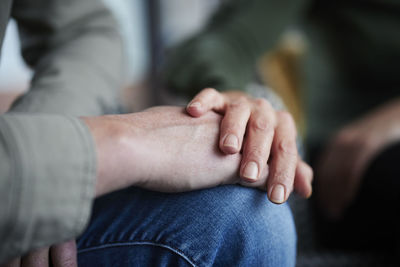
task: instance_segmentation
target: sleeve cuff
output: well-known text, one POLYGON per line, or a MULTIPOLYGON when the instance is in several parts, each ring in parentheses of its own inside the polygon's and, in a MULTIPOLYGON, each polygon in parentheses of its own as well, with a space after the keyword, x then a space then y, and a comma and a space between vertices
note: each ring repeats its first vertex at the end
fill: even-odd
POLYGON ((17 189, 9 202, 14 207, 8 219, 10 227, 1 246, 2 254, 8 258, 20 255, 32 249, 57 243, 74 238, 83 231, 90 217, 91 207, 94 196, 96 169, 96 158, 95 147, 90 132, 82 121, 77 118, 54 115, 38 115, 8 114, 0 117, 1 132, 6 138, 6 144, 11 157, 12 177, 9 177, 13 185, 17 189))
POLYGON ((245 87, 245 92, 252 96, 256 98, 264 98, 269 101, 269 102, 275 110, 287 110, 287 108, 282 100, 270 87, 256 83, 250 83, 245 87))

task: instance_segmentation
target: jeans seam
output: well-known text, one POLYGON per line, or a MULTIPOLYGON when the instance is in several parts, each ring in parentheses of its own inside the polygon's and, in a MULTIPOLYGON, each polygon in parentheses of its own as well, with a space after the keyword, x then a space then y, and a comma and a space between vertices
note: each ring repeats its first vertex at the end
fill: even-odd
POLYGON ((145 241, 138 241, 120 242, 110 243, 101 245, 93 246, 88 248, 80 249, 78 252, 78 254, 109 248, 115 247, 132 246, 137 246, 141 245, 154 246, 164 248, 176 254, 181 257, 186 261, 192 266, 194 267, 198 266, 194 263, 194 260, 189 256, 188 256, 181 250, 166 244, 158 243, 151 241, 143 240, 145 241))

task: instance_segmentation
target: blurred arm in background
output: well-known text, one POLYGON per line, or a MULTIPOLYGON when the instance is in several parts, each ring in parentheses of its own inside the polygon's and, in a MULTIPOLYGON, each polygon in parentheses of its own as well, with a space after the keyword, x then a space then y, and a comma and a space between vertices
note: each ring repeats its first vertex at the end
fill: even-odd
POLYGON ((181 95, 193 96, 203 89, 209 87, 213 87, 219 91, 207 89, 201 92, 192 100, 187 109, 192 116, 199 117, 211 109, 225 115, 221 125, 220 144, 221 150, 227 154, 239 153, 243 148, 243 158, 240 169, 240 175, 244 181, 251 183, 257 182, 261 173, 269 166, 269 178, 267 188, 269 199, 276 203, 281 203, 287 200, 293 188, 305 198, 311 195, 312 172, 309 166, 301 160, 296 147, 296 127, 290 113, 275 110, 268 101, 253 98, 246 94, 250 83, 255 81, 257 63, 262 54, 274 47, 283 31, 301 15, 303 10, 307 5, 307 1, 269 1, 259 0, 245 1, 237 0, 225 2, 212 18, 206 27, 201 32, 174 48, 169 56, 165 65, 165 84, 168 89, 181 95), (235 92, 224 92, 231 90, 240 90, 235 92))
POLYGON ((185 41, 173 49, 168 58, 165 68, 165 81, 167 88, 180 94, 193 96, 206 87, 214 87, 220 91, 231 90, 244 90, 249 83, 254 80, 257 60, 267 51, 272 49, 285 29, 299 17, 307 5, 308 1, 289 0, 281 1, 255 0, 246 1, 238 0, 226 1, 211 19, 207 26, 200 33, 185 41))

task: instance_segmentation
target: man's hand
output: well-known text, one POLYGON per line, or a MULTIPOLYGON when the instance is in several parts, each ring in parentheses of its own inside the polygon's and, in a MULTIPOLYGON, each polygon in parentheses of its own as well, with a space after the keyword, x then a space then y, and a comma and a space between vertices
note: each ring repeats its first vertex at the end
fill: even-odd
POLYGON ((45 267, 49 266, 60 267, 77 267, 77 259, 76 244, 74 240, 60 244, 45 248, 35 250, 27 254, 20 258, 17 258, 2 266, 5 267, 45 267))
POLYGON ((263 188, 268 191, 269 199, 276 203, 282 203, 286 201, 294 188, 302 197, 310 197, 312 190, 311 183, 313 174, 311 168, 302 160, 298 154, 296 143, 296 129, 294 121, 289 113, 274 110, 267 100, 261 99, 254 99, 241 92, 234 91, 225 93, 221 93, 210 87, 200 92, 187 106, 187 111, 191 116, 203 118, 211 110, 215 111, 224 115, 220 127, 219 148, 226 154, 236 155, 243 149, 243 157, 240 164, 240 175, 244 184, 259 183, 263 172, 269 171, 267 186, 263 188))
POLYGON ((391 143, 400 140, 400 101, 396 100, 381 107, 355 122, 345 127, 335 135, 323 154, 316 169, 316 174, 318 178, 317 189, 317 195, 319 204, 323 213, 329 218, 333 220, 339 219, 344 211, 351 203, 354 199, 361 182, 362 177, 367 168, 370 161, 383 149, 391 143))
MULTIPOLYGON (((180 192, 212 187, 224 184, 234 184, 239 182, 238 169, 241 158, 240 154, 224 155, 218 148, 218 139, 221 116, 212 111, 201 118, 193 118, 187 115, 183 108, 173 107, 157 107, 138 113, 123 115, 112 115, 84 119, 93 134, 97 146, 98 164, 97 195, 99 195, 132 185, 157 191, 170 192, 180 192)), ((258 183, 244 184, 248 186, 264 188, 267 175, 265 168, 264 173, 260 173, 258 183)))

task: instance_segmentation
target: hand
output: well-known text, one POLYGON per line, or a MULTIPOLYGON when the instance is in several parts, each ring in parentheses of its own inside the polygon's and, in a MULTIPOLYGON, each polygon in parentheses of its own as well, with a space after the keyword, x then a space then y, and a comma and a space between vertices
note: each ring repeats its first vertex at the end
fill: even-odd
MULTIPOLYGON (((132 185, 157 191, 170 192, 180 192, 212 187, 223 184, 234 184, 240 182, 237 173, 241 158, 240 154, 232 155, 225 155, 218 150, 218 135, 221 116, 215 113, 211 112, 199 119, 192 118, 185 113, 184 109, 176 107, 157 107, 138 113, 123 115, 113 115, 94 118, 84 118, 94 136, 96 144, 98 157, 97 194, 99 195, 132 185)), ((256 188, 266 181, 266 173, 260 175, 260 182, 250 185, 256 188)))
POLYGON ((334 136, 319 160, 319 163, 316 169, 316 174, 318 178, 317 189, 318 202, 322 211, 330 220, 339 220, 344 211, 351 203, 354 199, 361 182, 363 175, 366 170, 369 163, 381 150, 391 143, 400 140, 400 101, 397 100, 383 106, 351 124, 345 127, 334 136))
POLYGON ((312 169, 302 160, 298 154, 296 143, 296 128, 290 113, 274 110, 267 100, 261 99, 254 99, 241 92, 233 91, 225 93, 221 93, 209 87, 200 92, 187 106, 187 112, 194 117, 206 116, 211 109, 224 115, 220 128, 219 147, 226 154, 238 154, 243 148, 243 157, 240 164, 240 176, 246 184, 258 183, 262 173, 269 169, 267 184, 269 199, 276 203, 282 203, 286 201, 294 188, 302 197, 309 197, 312 192, 312 169))
POLYGON ((3 266, 5 267, 44 267, 48 266, 61 267, 77 267, 77 257, 76 244, 74 240, 60 244, 49 247, 36 250, 29 253, 21 258, 17 258, 8 263, 3 266))

